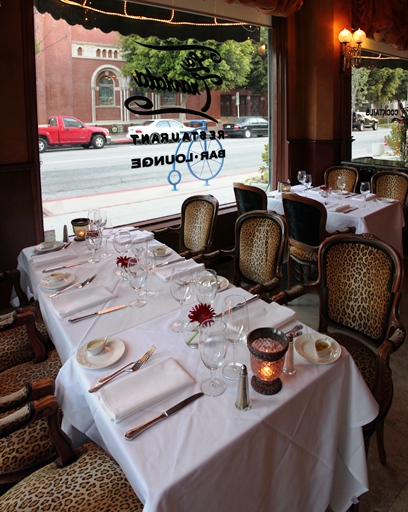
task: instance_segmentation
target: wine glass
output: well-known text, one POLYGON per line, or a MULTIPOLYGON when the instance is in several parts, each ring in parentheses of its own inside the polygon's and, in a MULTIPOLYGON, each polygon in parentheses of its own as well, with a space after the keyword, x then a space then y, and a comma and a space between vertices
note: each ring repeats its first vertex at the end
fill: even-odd
POLYGON ((216 296, 217 290, 217 274, 215 270, 211 269, 204 269, 197 272, 196 283, 196 296, 198 301, 202 304, 212 304, 216 296))
MULTIPOLYGON (((120 230, 114 234, 113 240, 113 244, 116 251, 122 256, 126 255, 131 245, 132 241, 131 235, 129 231, 124 230, 120 230)), ((117 275, 121 275, 123 279, 127 280, 127 275, 126 271, 122 266, 121 270, 118 270, 114 273, 117 275)))
POLYGON ((241 339, 245 339, 249 326, 248 309, 247 305, 242 296, 234 294, 232 295, 228 295, 224 300, 222 314, 222 318, 225 324, 225 338, 232 343, 233 353, 232 362, 224 366, 223 373, 225 377, 231 380, 238 380, 241 369, 241 364, 236 362, 235 349, 236 345, 241 339))
POLYGON ((101 220, 100 211, 99 207, 88 211, 88 217, 90 221, 90 228, 91 230, 95 230, 99 229, 99 225, 101 220))
POLYGON ((300 170, 299 172, 298 170, 297 178, 300 184, 304 186, 306 177, 306 173, 307 174, 305 170, 300 170))
MULTIPOLYGON (((139 243, 132 243, 132 249, 138 261, 139 266, 147 272, 147 278, 148 278, 150 271, 154 269, 157 264, 155 251, 149 250, 147 242, 143 242, 139 243)), ((146 293, 148 297, 153 297, 156 293, 154 290, 146 288, 146 293)))
POLYGON ((345 176, 341 175, 339 175, 337 179, 337 186, 340 191, 341 195, 342 194, 346 187, 346 181, 345 176))
POLYGON ((305 178, 305 182, 304 183, 306 195, 307 195, 307 191, 312 187, 312 175, 310 174, 306 174, 305 178))
POLYGON ((191 297, 194 284, 194 280, 192 275, 189 270, 177 269, 173 269, 171 276, 171 294, 175 300, 179 301, 180 307, 180 312, 179 319, 172 324, 172 328, 174 332, 183 332, 183 306, 187 300, 191 297))
POLYGON ((227 347, 227 342, 225 336, 225 324, 220 318, 202 323, 200 331, 199 348, 201 360, 211 373, 211 377, 203 382, 201 386, 202 391, 207 395, 212 397, 221 395, 226 390, 226 385, 223 380, 214 378, 214 373, 222 364, 225 358, 227 347))
POLYGON ((367 196, 370 192, 370 182, 366 181, 362 181, 360 185, 360 192, 363 196, 364 198, 364 202, 365 204, 361 207, 365 208, 367 207, 366 203, 367 199, 367 196))
POLYGON ((104 250, 101 256, 102 259, 105 259, 113 255, 111 254, 113 253, 108 253, 107 246, 108 241, 110 237, 111 237, 113 232, 113 228, 110 219, 107 219, 105 224, 100 230, 102 237, 104 246, 104 250))
POLYGON ((92 256, 90 260, 88 260, 88 262, 94 264, 100 261, 100 260, 95 258, 96 251, 100 248, 102 242, 102 238, 100 232, 96 230, 88 230, 85 236, 86 244, 88 248, 88 249, 92 251, 92 256))
POLYGON ((147 271, 140 268, 136 258, 130 258, 127 263, 127 267, 128 279, 130 286, 134 289, 137 294, 139 298, 132 300, 129 304, 130 307, 135 308, 139 308, 143 307, 147 304, 145 288, 146 279, 147 275, 147 271))

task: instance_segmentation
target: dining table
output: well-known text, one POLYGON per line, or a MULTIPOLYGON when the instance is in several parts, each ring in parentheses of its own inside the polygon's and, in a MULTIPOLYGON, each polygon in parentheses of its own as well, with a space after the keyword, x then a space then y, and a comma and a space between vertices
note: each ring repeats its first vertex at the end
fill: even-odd
MULTIPOLYGON (((47 259, 32 247, 24 249, 19 256, 19 267, 26 285, 39 302, 46 325, 63 364, 56 380, 56 395, 63 412, 63 428, 71 436, 82 442, 81 435, 101 445, 120 465, 147 512, 246 510, 284 512, 290 510, 325 511, 329 505, 334 512, 346 511, 369 487, 362 426, 372 421, 378 413, 378 406, 348 352, 340 347, 332 359, 323 363, 298 349, 295 340, 294 361, 296 371, 293 375, 281 374, 282 390, 271 396, 260 394, 249 384, 250 409, 242 410, 236 408, 239 382, 226 379, 226 391, 218 397, 202 396, 132 439, 125 438, 126 432, 155 418, 184 399, 201 391, 201 383, 211 374, 201 361, 200 351, 187 344, 182 333, 172 331, 171 324, 179 314, 179 303, 171 296, 169 274, 171 266, 196 271, 202 266, 189 260, 153 268, 149 273, 147 286, 157 292, 142 309, 127 307, 135 294, 127 281, 115 274, 117 254, 93 264, 88 263, 90 253, 82 242, 72 242, 65 255, 58 251, 47 259), (83 261, 87 262, 65 270, 75 275, 74 284, 96 274, 94 281, 80 289, 71 289, 53 298, 46 284, 47 268, 83 261), (156 350, 139 370, 118 376, 95 392, 88 391, 104 376, 138 359, 153 345, 156 350), (98 365, 98 356, 86 356, 84 351, 89 341, 106 338, 112 353, 104 353, 98 365), (119 305, 127 306, 103 315, 95 315, 74 323, 69 319, 119 305), (88 308, 85 297, 101 297, 88 308), (63 259, 58 264, 58 252, 63 259), (65 302, 55 300, 65 296, 65 302)), ((299 324, 294 309, 258 299, 248 303, 249 331, 263 326, 287 332, 299 324)), ((254 298, 247 290, 232 286, 224 278, 212 306, 217 313, 221 312, 224 298, 232 293, 241 295, 244 301, 254 298)), ((247 367, 250 382, 253 374, 249 352, 244 339, 236 346, 236 360, 247 367)), ((149 249, 161 245, 148 233, 141 232, 134 236, 148 236, 149 249)), ((178 259, 178 254, 167 247, 163 262, 178 259)), ((184 317, 197 302, 193 294, 184 307, 184 317)), ((316 333, 313 329, 303 323, 301 327, 302 336, 316 333)), ((232 361, 232 343, 224 363, 232 361)))
MULTIPOLYGON (((290 191, 318 201, 325 205, 327 210, 327 218, 326 231, 331 232, 340 231, 348 227, 355 227, 355 234, 370 233, 391 245, 403 256, 403 236, 402 231, 405 225, 403 209, 399 201, 389 198, 381 198, 372 193, 367 195, 368 200, 364 201, 363 195, 356 193, 341 193, 341 191, 332 191, 327 197, 323 197, 321 186, 316 186, 306 191, 303 185, 293 185, 290 191)), ((283 215, 282 193, 278 191, 267 192, 267 208, 283 215)))

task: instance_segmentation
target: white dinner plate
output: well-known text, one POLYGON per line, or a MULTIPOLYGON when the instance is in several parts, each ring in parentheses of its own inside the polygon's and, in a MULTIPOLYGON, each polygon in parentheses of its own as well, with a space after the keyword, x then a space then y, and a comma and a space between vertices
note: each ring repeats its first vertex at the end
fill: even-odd
POLYGON ((125 351, 125 345, 123 341, 117 338, 110 337, 107 341, 103 350, 98 355, 91 355, 86 349, 89 342, 88 341, 79 348, 76 355, 76 358, 79 365, 87 369, 100 369, 108 367, 115 363, 121 358, 125 351))
POLYGON ((217 276, 217 291, 220 292, 226 290, 229 286, 229 280, 222 276, 217 276))
POLYGON ((50 246, 47 245, 45 248, 42 243, 35 246, 35 250, 40 253, 52 252, 53 251, 60 250, 64 245, 64 243, 62 242, 56 241, 50 246))
POLYGON ((383 197, 378 199, 381 201, 387 203, 392 203, 396 201, 396 199, 383 197))
POLYGON ((154 247, 150 249, 149 250, 150 255, 154 256, 157 258, 164 258, 170 255, 173 251, 169 247, 165 247, 159 246, 161 247, 154 247), (164 252, 157 253, 157 249, 161 248, 160 249, 164 248, 164 252))
POLYGON ((333 338, 317 333, 307 333, 296 338, 294 344, 295 349, 299 355, 309 362, 316 364, 330 364, 335 362, 341 355, 341 347, 333 338), (317 339, 325 337, 329 339, 331 343, 332 349, 325 357, 319 357, 316 352, 315 347, 315 342, 317 339))
POLYGON ((66 287, 73 283, 75 279, 75 275, 70 273, 65 273, 65 275, 63 279, 59 281, 55 282, 50 281, 51 277, 49 276, 48 278, 44 279, 40 282, 40 284, 44 289, 51 290, 58 290, 66 287))

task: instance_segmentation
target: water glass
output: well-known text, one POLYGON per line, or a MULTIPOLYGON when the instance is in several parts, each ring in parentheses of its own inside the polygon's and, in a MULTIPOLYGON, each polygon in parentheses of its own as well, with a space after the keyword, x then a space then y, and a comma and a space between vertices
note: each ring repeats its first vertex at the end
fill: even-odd
POLYGON ((203 363, 211 372, 210 378, 204 381, 201 386, 202 391, 207 395, 212 397, 221 395, 226 390, 226 383, 221 379, 217 379, 214 375, 216 370, 222 365, 226 355, 227 347, 227 341, 225 337, 225 323, 220 319, 216 319, 202 324, 201 328, 199 344, 200 356, 203 363))

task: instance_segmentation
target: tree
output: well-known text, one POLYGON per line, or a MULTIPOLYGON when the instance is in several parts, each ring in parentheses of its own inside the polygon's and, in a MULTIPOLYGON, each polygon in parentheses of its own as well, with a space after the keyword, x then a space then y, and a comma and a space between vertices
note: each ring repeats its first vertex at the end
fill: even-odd
POLYGON ((400 84, 403 74, 403 70, 400 68, 395 69, 385 68, 380 69, 371 69, 367 83, 367 85, 372 92, 376 93, 379 103, 382 104, 389 102, 396 98, 396 94, 400 84))
POLYGON ((367 83, 370 72, 370 70, 364 67, 358 68, 352 67, 352 95, 351 102, 353 110, 358 110, 358 105, 361 103, 366 103, 366 98, 368 90, 367 87, 367 83))
POLYGON ((261 94, 267 92, 268 88, 268 72, 267 49, 267 29, 261 26, 260 31, 260 40, 259 44, 253 43, 253 49, 251 61, 251 69, 248 78, 247 88, 254 93, 261 94), (258 52, 260 45, 265 45, 266 51, 263 55, 258 52))

